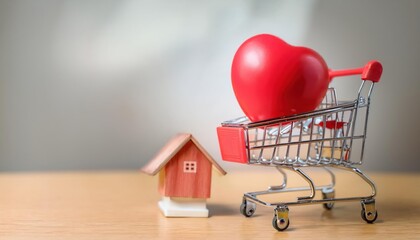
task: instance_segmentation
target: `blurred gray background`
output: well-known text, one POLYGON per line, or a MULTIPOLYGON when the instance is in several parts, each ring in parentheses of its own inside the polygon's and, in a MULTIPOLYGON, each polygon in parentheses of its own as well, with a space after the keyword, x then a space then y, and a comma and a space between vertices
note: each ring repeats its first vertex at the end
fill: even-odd
MULTIPOLYGON (((314 49, 324 57, 331 69, 360 67, 371 59, 379 59, 385 68, 382 80, 375 90, 373 98, 364 168, 373 171, 420 171, 419 123, 420 69, 420 1, 413 0, 301 1, 277 1, 239 0, 220 1, 106 0, 99 1, 73 0, 0 0, 0 171, 94 170, 99 169, 139 169, 177 132, 191 132, 217 160, 221 162, 215 128, 223 121, 243 115, 235 99, 230 82, 230 66, 234 53, 242 42, 255 34, 266 33, 277 35, 293 45, 303 45, 314 49)), ((341 90, 339 97, 343 99, 353 99, 356 90, 347 90, 360 84, 358 80, 336 80, 333 85, 341 90)), ((220 162, 228 171, 239 167, 235 164, 220 162)))

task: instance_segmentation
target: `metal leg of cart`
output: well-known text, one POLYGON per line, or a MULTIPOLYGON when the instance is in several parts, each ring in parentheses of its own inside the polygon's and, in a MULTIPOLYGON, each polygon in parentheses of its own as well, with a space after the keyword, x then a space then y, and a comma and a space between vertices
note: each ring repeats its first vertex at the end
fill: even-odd
POLYGON ((376 207, 375 201, 376 191, 376 187, 372 180, 359 169, 354 167, 338 167, 337 165, 336 169, 337 168, 349 171, 354 173, 367 183, 371 188, 371 194, 367 196, 361 197, 355 197, 343 198, 333 199, 336 201, 345 201, 360 200, 362 208, 361 213, 361 215, 362 219, 368 223, 372 223, 376 221, 378 214, 376 207))
POLYGON ((326 167, 322 167, 330 176, 332 182, 328 185, 316 186, 310 177, 300 168, 283 168, 288 169, 302 177, 308 183, 307 187, 286 188, 287 182, 287 175, 282 169, 278 168, 279 172, 283 175, 283 184, 275 186, 270 186, 266 191, 249 192, 244 194, 242 203, 240 207, 240 211, 245 217, 250 217, 255 213, 257 204, 269 207, 274 207, 274 216, 272 222, 274 228, 279 231, 283 231, 287 229, 290 223, 289 216, 289 205, 317 204, 322 203, 325 209, 329 210, 333 208, 335 202, 346 201, 360 201, 362 208, 361 215, 362 219, 368 223, 372 223, 377 219, 378 215, 375 205, 376 188, 373 182, 358 168, 345 166, 330 166, 328 167, 340 169, 354 173, 363 180, 371 187, 372 191, 370 195, 363 196, 336 198, 334 189, 336 180, 333 171, 326 167), (286 192, 299 192, 302 191, 309 191, 309 196, 298 197, 296 201, 290 202, 266 202, 257 197, 261 195, 286 192), (322 199, 314 199, 318 190, 320 190, 322 194, 322 199))
POLYGON ((287 185, 287 174, 281 169, 283 168, 277 167, 276 168, 282 176, 283 178, 283 183, 280 185, 271 186, 269 187, 269 191, 274 191, 284 189, 287 185))
POLYGON ((364 174, 363 174, 361 170, 357 168, 352 168, 352 170, 366 182, 370 185, 372 189, 372 193, 371 196, 362 199, 361 202, 362 208, 361 215, 362 219, 368 223, 372 223, 375 222, 378 216, 378 213, 376 209, 375 201, 374 197, 376 196, 376 187, 374 183, 364 174))
POLYGON ((277 169, 281 174, 283 178, 283 184, 271 186, 266 191, 249 192, 244 194, 242 202, 240 206, 240 212, 246 217, 250 217, 255 213, 257 204, 270 207, 274 207, 274 215, 272 223, 273 227, 278 231, 282 231, 287 229, 290 223, 288 215, 289 209, 286 204, 307 204, 314 201, 315 193, 316 190, 321 190, 322 192, 324 207, 330 210, 333 206, 335 193, 334 189, 335 185, 335 176, 332 171, 325 167, 323 168, 330 176, 331 182, 326 185, 316 186, 310 177, 300 168, 286 168, 297 174, 304 179, 308 183, 308 187, 286 188, 287 184, 287 175, 283 168, 277 167, 277 169), (271 203, 260 200, 257 196, 261 195, 285 192, 290 192, 309 191, 311 192, 308 196, 298 197, 297 202, 287 203, 271 203))

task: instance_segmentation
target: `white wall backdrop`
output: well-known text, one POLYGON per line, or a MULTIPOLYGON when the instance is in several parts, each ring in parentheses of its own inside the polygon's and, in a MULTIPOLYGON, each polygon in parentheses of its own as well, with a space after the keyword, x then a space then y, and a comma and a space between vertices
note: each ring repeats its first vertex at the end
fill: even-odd
MULTIPOLYGON (((379 59, 384 65, 383 79, 374 92, 364 168, 371 170, 420 171, 418 140, 419 132, 419 101, 415 99, 420 95, 419 73, 420 55, 420 2, 414 0, 326 1, 273 1, 241 0, 219 1, 107 0, 103 1, 61 0, 0 0, 0 171, 100 169, 138 169, 144 164, 177 132, 192 132, 216 159, 221 161, 215 129, 220 122, 243 115, 234 97, 230 82, 230 65, 235 51, 244 40, 258 33, 269 33, 279 36, 294 45, 303 45, 313 48, 323 56, 331 68, 349 68, 363 66, 369 59, 379 59)), ((344 99, 354 97, 354 91, 346 91, 360 82, 344 80, 333 82, 344 99)), ((229 170, 239 166, 221 162, 229 170)))

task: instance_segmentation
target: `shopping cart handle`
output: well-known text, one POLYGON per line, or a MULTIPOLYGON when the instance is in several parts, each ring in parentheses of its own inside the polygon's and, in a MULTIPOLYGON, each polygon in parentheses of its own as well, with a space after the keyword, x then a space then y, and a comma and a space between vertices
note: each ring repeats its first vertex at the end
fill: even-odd
POLYGON ((373 82, 379 82, 382 74, 383 69, 381 63, 375 60, 371 60, 373 61, 368 62, 363 69, 362 75, 361 78, 363 80, 369 80, 373 82))
POLYGON ((355 69, 334 70, 330 70, 329 73, 330 80, 331 80, 335 77, 354 75, 361 75, 361 79, 364 80, 369 80, 373 82, 379 82, 381 77, 382 71, 383 70, 382 65, 379 61, 373 60, 367 63, 364 67, 355 69))

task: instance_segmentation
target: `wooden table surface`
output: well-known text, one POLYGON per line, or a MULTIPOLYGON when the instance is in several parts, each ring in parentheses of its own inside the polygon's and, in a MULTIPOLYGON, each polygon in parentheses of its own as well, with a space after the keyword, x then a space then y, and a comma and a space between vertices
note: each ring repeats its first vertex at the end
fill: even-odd
MULTIPOLYGON (((238 212, 243 192, 257 190, 264 190, 267 186, 281 183, 280 175, 271 168, 255 168, 250 166, 249 171, 229 172, 225 177, 213 172, 212 198, 208 200, 210 218, 165 218, 158 209, 157 202, 160 198, 157 189, 158 178, 145 175, 137 171, 103 172, 0 173, 0 239, 192 239, 278 239, 295 238, 334 239, 338 238, 357 239, 405 239, 420 238, 420 174, 410 173, 370 173, 370 177, 376 182, 378 189, 376 204, 379 215, 378 220, 373 224, 367 224, 360 217, 361 206, 359 202, 336 203, 332 211, 324 210, 321 205, 290 206, 290 227, 284 232, 276 232, 271 225, 274 210, 258 205, 255 215, 247 219, 238 212)), ((369 193, 369 189, 355 177, 347 172, 339 171, 337 175, 336 196, 363 195, 369 193)), ((311 174, 320 183, 327 180, 318 169, 311 174)), ((303 182, 293 175, 289 179, 289 185, 299 185, 303 182)), ((297 197, 285 194, 274 196, 279 200, 297 197)))

